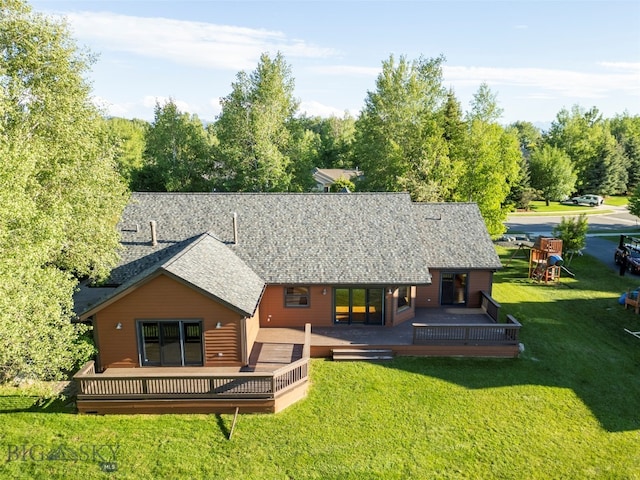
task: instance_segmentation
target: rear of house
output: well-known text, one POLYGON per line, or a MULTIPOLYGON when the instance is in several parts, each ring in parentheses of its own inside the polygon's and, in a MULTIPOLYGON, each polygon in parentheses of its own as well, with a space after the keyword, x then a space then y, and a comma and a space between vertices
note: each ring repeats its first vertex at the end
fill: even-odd
POLYGON ((124 247, 121 264, 113 271, 108 288, 98 289, 104 296, 82 308, 79 319, 92 322, 99 353, 96 369, 157 366, 247 367, 259 329, 303 327, 382 326, 391 328, 415 318, 416 308, 458 307, 475 309, 481 305, 481 292, 491 293, 492 274, 500 265, 476 205, 447 203, 423 204, 411 202, 408 194, 384 193, 332 194, 224 194, 136 193, 125 210, 119 226, 124 247))

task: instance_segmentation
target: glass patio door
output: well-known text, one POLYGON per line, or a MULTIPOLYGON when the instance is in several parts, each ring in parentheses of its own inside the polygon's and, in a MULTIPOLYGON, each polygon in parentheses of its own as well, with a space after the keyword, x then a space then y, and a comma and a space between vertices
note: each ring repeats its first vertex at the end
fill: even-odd
POLYGON ((139 330, 141 365, 150 366, 169 366, 202 365, 202 327, 200 321, 143 321, 139 324, 139 330))
POLYGON ((334 288, 334 295, 335 306, 334 319, 335 324, 355 324, 382 325, 384 321, 383 310, 383 303, 384 293, 383 289, 351 288, 334 288))
POLYGON ((441 282, 440 305, 465 305, 467 301, 467 273, 443 273, 441 275, 441 282))

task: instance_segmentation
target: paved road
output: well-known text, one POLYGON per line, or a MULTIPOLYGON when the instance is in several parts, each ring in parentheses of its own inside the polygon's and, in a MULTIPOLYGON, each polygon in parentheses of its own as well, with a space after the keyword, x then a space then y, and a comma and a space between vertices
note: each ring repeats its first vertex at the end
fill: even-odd
MULTIPOLYGON (((640 218, 629 213, 626 207, 616 207, 605 205, 593 208, 599 213, 594 213, 587 216, 590 230, 596 230, 603 233, 595 234, 588 234, 586 247, 584 252, 600 260, 614 269, 618 269, 614 261, 615 244, 608 240, 602 239, 598 235, 612 235, 622 231, 629 233, 629 228, 638 227, 634 235, 640 237, 640 218)), ((553 228, 561 222, 563 216, 567 218, 580 215, 577 213, 571 213, 570 206, 564 215, 542 216, 510 215, 506 223, 510 232, 523 232, 533 239, 540 235, 551 236, 553 228)))

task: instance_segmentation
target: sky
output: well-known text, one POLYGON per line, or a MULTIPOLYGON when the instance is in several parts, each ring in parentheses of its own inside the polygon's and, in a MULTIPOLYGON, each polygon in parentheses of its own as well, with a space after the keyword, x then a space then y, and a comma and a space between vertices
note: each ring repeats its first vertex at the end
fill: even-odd
POLYGON ((607 119, 623 113, 640 116, 640 1, 538 0, 467 1, 299 0, 266 1, 176 0, 42 0, 29 2, 36 12, 66 17, 75 41, 98 56, 88 76, 95 100, 109 115, 153 121, 155 103, 173 99, 182 111, 197 115, 201 120, 214 121, 220 112, 220 99, 230 94, 239 71, 254 72, 262 52, 274 56, 280 51, 291 70, 300 112, 310 116, 358 116, 368 92, 374 91, 383 60, 404 56, 409 60, 443 56, 443 86, 454 91, 465 113, 482 82, 488 85, 503 110, 502 124, 522 121, 549 125, 561 109, 596 107, 607 119))

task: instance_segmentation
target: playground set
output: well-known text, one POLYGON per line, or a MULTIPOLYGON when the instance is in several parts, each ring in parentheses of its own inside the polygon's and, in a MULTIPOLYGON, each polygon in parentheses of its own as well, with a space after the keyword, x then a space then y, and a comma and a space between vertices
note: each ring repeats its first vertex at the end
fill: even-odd
MULTIPOLYGON (((539 236, 530 248, 529 259, 529 277, 539 282, 549 283, 550 282, 558 283, 560 279, 562 270, 572 277, 576 276, 566 268, 562 256, 563 243, 561 239, 550 237, 539 236)), ((629 291, 624 294, 624 302, 625 308, 632 307, 636 314, 640 313, 640 291, 633 292, 629 291)), ((640 339, 640 331, 632 331, 625 328, 626 332, 640 339)), ((515 251, 509 262, 526 246, 520 242, 518 250, 515 251)), ((623 241, 621 238, 621 245, 623 241)))

